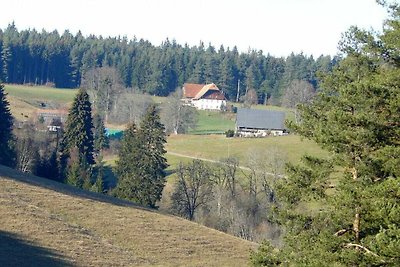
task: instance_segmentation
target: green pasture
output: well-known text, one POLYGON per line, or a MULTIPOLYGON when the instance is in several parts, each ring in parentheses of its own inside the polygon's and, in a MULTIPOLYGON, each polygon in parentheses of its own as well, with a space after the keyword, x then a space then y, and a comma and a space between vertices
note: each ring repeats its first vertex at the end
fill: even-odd
POLYGON ((48 101, 52 101, 56 102, 60 104, 65 104, 69 102, 72 102, 75 95, 78 89, 62 89, 40 86, 33 86, 15 85, 5 84, 5 91, 11 96, 24 100, 29 103, 41 101, 45 102, 48 101))
POLYGON ((241 165, 245 165, 249 156, 253 153, 266 151, 273 149, 280 152, 287 157, 288 161, 295 163, 299 161, 304 154, 319 156, 327 156, 327 153, 320 148, 312 141, 304 139, 302 140, 299 136, 293 135, 282 136, 262 138, 227 138, 223 135, 209 135, 205 136, 193 135, 176 135, 168 138, 166 147, 167 151, 189 156, 197 157, 215 160, 232 156, 239 158, 241 165))
POLYGON ((204 134, 222 134, 226 131, 230 129, 234 130, 235 126, 235 114, 229 113, 224 113, 216 111, 209 111, 199 110, 199 118, 197 128, 189 131, 189 134, 201 135, 204 134))

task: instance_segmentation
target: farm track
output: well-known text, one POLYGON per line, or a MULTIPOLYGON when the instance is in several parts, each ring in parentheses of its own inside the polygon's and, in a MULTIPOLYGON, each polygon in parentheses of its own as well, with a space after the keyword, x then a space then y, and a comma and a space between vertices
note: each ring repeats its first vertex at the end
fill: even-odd
MULTIPOLYGON (((187 158, 201 160, 207 162, 213 163, 217 163, 221 164, 221 162, 216 160, 199 157, 192 156, 186 155, 179 153, 171 152, 169 151, 166 153, 174 156, 187 158)), ((238 166, 241 170, 250 171, 251 171, 251 168, 244 166, 238 166)), ((267 172, 266 174, 268 175, 275 176, 275 175, 276 174, 267 172)), ((286 176, 282 175, 279 174, 276 176, 280 177, 284 177, 286 176)))

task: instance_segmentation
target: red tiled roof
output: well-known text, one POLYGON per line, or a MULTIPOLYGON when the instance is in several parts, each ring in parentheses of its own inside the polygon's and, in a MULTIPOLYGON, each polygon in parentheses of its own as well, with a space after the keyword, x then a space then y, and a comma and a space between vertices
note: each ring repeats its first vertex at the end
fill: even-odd
POLYGON ((186 98, 192 98, 196 100, 201 99, 201 98, 208 99, 225 100, 225 97, 222 91, 213 83, 204 85, 204 84, 185 83, 183 86, 183 97, 186 98))
POLYGON ((224 96, 223 92, 218 90, 219 91, 214 90, 210 90, 204 94, 201 98, 206 99, 223 100, 225 100, 225 96, 224 96))
POLYGON ((198 99, 203 98, 203 97, 207 92, 212 91, 219 91, 219 88, 213 83, 205 85, 204 86, 198 93, 198 94, 193 98, 197 100, 198 99))
POLYGON ((188 98, 194 98, 201 90, 205 85, 203 84, 197 84, 189 83, 185 83, 183 86, 183 97, 188 98))

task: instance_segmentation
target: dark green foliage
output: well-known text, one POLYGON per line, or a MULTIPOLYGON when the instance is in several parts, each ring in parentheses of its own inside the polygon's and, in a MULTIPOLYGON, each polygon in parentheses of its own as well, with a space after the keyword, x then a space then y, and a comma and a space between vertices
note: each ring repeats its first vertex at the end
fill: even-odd
POLYGON ((229 138, 234 136, 235 133, 234 130, 230 130, 232 129, 228 130, 225 132, 226 137, 230 137, 229 138))
POLYGON ((61 147, 62 157, 68 157, 71 149, 77 148, 79 156, 79 160, 82 161, 83 157, 88 164, 94 164, 94 159, 93 154, 94 150, 93 143, 93 136, 92 129, 93 127, 91 111, 91 106, 88 94, 84 90, 80 90, 76 96, 73 103, 71 108, 66 122, 65 131, 62 142, 61 147))
POLYGON ((298 133, 315 141, 331 153, 331 161, 306 157, 301 166, 288 166, 288 177, 281 182, 278 189, 277 221, 286 229, 285 245, 279 251, 261 247, 259 251, 253 254, 253 264, 258 265, 273 265, 314 266, 400 266, 400 260, 400 207, 399 203, 400 189, 399 177, 400 153, 400 63, 399 53, 400 45, 396 37, 400 36, 400 9, 398 5, 390 6, 392 17, 386 24, 384 32, 379 36, 354 28, 350 29, 342 43, 342 49, 347 55, 331 73, 324 75, 321 91, 310 105, 300 106, 301 123, 289 125, 298 133), (318 208, 312 208, 311 203, 318 203, 318 208), (278 258, 279 262, 269 261, 278 258))
POLYGON ((241 88, 240 96, 244 95, 247 88, 256 90, 261 102, 265 102, 270 97, 278 98, 283 89, 294 79, 305 80, 317 87, 316 72, 330 70, 334 61, 328 56, 321 56, 315 60, 302 54, 297 55, 293 54, 286 58, 276 58, 254 50, 240 54, 235 46, 233 49, 221 47, 218 51, 210 44, 207 48, 202 42, 197 46, 191 47, 179 45, 174 41, 165 40, 160 46, 155 46, 147 41, 115 37, 106 38, 93 36, 85 37, 79 32, 73 36, 68 30, 61 34, 56 31, 51 32, 31 30, 18 31, 14 24, 10 24, 0 35, 0 79, 9 83, 49 84, 58 87, 74 88, 78 87, 92 69, 110 67, 117 70, 125 87, 136 88, 146 93, 167 96, 179 86, 186 82, 194 82, 198 83, 215 82, 232 101, 236 99, 238 81, 241 88))
POLYGON ((107 136, 106 135, 106 131, 104 126, 104 122, 99 114, 95 114, 93 119, 94 133, 93 135, 94 139, 94 150, 98 155, 102 149, 110 147, 109 146, 109 140, 107 136))
POLYGON ((77 149, 72 150, 71 158, 69 160, 68 166, 67 170, 68 170, 66 179, 66 183, 72 185, 76 187, 85 189, 86 190, 90 190, 92 186, 91 177, 92 172, 91 170, 91 166, 87 163, 85 158, 80 158, 77 149))
POLYGON ((281 264, 282 262, 277 254, 275 249, 274 248, 269 242, 265 241, 259 246, 258 251, 252 251, 250 256, 251 264, 254 266, 277 266, 281 264))
POLYGON ((156 107, 152 104, 148 109, 146 114, 140 125, 140 130, 133 124, 124 132, 116 168, 116 172, 119 179, 118 184, 114 192, 116 196, 127 199, 152 208, 156 208, 156 202, 160 200, 165 183, 165 170, 168 166, 164 155, 166 152, 164 146, 166 139, 164 127, 161 123, 156 107))
POLYGON ((113 192, 117 197, 131 200, 140 203, 140 193, 139 191, 141 187, 140 180, 140 163, 142 148, 139 138, 137 129, 135 124, 133 122, 124 132, 119 151, 119 158, 116 164, 115 172, 118 177, 118 182, 117 186, 113 192))
POLYGON ((83 184, 83 181, 80 175, 80 166, 78 161, 74 161, 70 166, 68 169, 67 180, 66 178, 66 183, 74 186, 80 188, 82 188, 83 184))
POLYGON ((56 150, 49 154, 51 155, 46 154, 40 157, 36 165, 36 168, 34 172, 35 175, 49 179, 61 182, 59 174, 59 170, 56 150))
POLYGON ((12 132, 13 122, 13 118, 10 111, 9 104, 6 98, 6 94, 4 91, 4 85, 0 83, 0 164, 6 165, 12 167, 15 165, 15 154, 13 142, 14 137, 12 132))
POLYGON ((104 167, 101 163, 101 165, 97 166, 97 176, 96 180, 91 189, 92 191, 100 193, 103 193, 105 188, 104 187, 104 167))

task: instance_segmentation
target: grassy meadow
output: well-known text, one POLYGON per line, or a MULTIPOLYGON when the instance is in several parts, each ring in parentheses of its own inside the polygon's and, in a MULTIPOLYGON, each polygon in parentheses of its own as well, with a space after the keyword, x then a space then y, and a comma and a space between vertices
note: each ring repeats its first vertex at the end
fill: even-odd
POLYGON ((241 165, 246 165, 247 157, 250 153, 276 148, 286 155, 289 161, 294 163, 299 161, 302 155, 306 154, 318 156, 323 156, 327 154, 317 146, 314 142, 305 139, 301 139, 298 135, 292 135, 272 137, 262 138, 227 138, 223 135, 208 135, 204 136, 192 135, 170 135, 166 144, 167 151, 189 156, 204 158, 216 160, 232 156, 237 157, 242 162, 241 165))
POLYGON ((9 95, 17 98, 22 99, 29 103, 35 103, 35 101, 48 102, 55 102, 61 104, 66 104, 72 101, 74 97, 77 92, 77 89, 61 89, 42 86, 31 86, 17 85, 13 85, 5 84, 5 90, 9 95))
POLYGON ((6 96, 10 103, 11 112, 16 119, 22 121, 29 120, 34 114, 37 109, 41 108, 41 103, 43 103, 47 106, 51 108, 67 108, 72 101, 77 91, 76 89, 61 89, 42 86, 35 86, 15 85, 5 84, 5 91, 8 95, 6 96))
POLYGON ((229 113, 222 113, 214 111, 210 111, 200 110, 199 113, 199 118, 197 128, 189 131, 189 134, 196 134, 200 135, 209 134, 224 134, 227 130, 235 128, 235 114, 229 113))
POLYGON ((49 180, 21 173, 0 165, 0 246, 0 266, 81 266, 244 266, 248 264, 249 250, 256 248, 257 244, 246 241, 177 217, 146 209, 127 202, 103 195, 85 191, 49 180))

